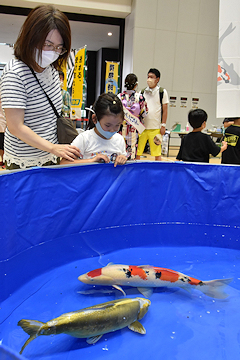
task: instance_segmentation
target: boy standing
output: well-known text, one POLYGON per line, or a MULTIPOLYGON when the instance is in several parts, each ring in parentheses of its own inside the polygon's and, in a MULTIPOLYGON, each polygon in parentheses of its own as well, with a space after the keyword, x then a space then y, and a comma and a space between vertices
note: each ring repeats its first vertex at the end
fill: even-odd
POLYGON ((226 141, 228 145, 227 149, 222 155, 222 159, 221 163, 224 164, 236 164, 240 165, 240 139, 239 141, 240 135, 240 118, 236 117, 237 118, 229 118, 229 121, 234 123, 228 127, 225 131, 224 141, 226 141))
POLYGON ((168 106, 169 101, 168 96, 166 89, 161 89, 158 85, 160 78, 160 71, 152 67, 148 72, 148 76, 147 81, 148 87, 145 89, 143 94, 147 104, 148 109, 148 113, 144 120, 145 129, 139 136, 138 148, 137 153, 136 159, 140 161, 140 157, 144 151, 145 146, 148 139, 150 145, 151 155, 155 157, 155 161, 161 161, 161 145, 157 145, 153 140, 155 136, 159 134, 164 135, 165 131, 167 118, 168 106))
POLYGON ((193 131, 186 135, 182 140, 179 152, 176 159, 185 161, 190 162, 200 162, 209 163, 209 155, 217 156, 220 152, 222 153, 227 147, 227 142, 223 141, 221 148, 215 144, 209 135, 202 133, 202 131, 206 126, 207 114, 204 110, 200 109, 194 109, 189 112, 188 117, 188 121, 193 128, 193 131))

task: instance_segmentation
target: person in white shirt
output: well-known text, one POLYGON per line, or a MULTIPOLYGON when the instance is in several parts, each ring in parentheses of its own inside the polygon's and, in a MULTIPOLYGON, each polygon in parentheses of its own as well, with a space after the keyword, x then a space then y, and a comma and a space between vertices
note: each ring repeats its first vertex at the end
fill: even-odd
POLYGON ((148 76, 147 81, 148 87, 144 89, 143 95, 147 103, 148 113, 144 120, 145 129, 139 136, 138 148, 137 153, 136 159, 140 161, 140 157, 144 151, 145 145, 148 140, 150 147, 151 155, 154 156, 156 161, 161 161, 161 145, 159 142, 155 142, 154 139, 156 135, 164 135, 165 133, 168 110, 168 105, 169 101, 168 94, 166 90, 159 87, 158 84, 161 75, 159 70, 152 68, 148 71, 148 76))
POLYGON ((118 132, 122 123, 123 123, 124 117, 123 107, 120 99, 115 95, 111 93, 103 93, 98 98, 91 110, 92 113, 89 122, 89 130, 82 132, 73 140, 72 145, 78 148, 80 152, 80 158, 71 162, 63 159, 60 164, 85 163, 101 162, 104 163, 114 162, 114 167, 125 164, 127 160, 127 155, 125 141, 123 137, 118 132))

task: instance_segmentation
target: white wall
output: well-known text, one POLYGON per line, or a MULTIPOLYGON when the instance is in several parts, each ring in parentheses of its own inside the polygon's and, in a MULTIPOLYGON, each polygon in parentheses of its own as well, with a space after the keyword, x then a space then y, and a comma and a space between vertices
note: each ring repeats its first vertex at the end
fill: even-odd
POLYGON ((222 123, 222 119, 216 119, 217 72, 218 56, 218 26, 219 0, 132 0, 132 12, 126 19, 123 78, 131 71, 139 77, 139 90, 146 86, 147 71, 152 67, 158 68, 161 73, 161 86, 167 89, 169 96, 177 96, 177 108, 169 108, 168 123, 168 129, 176 122, 180 122, 184 128, 187 121, 187 115, 192 106, 192 98, 199 97, 199 107, 208 112, 208 123, 207 127, 211 128, 212 123, 218 125, 222 123), (180 97, 188 97, 187 108, 180 107, 180 97))
POLYGON ((13 57, 13 51, 14 51, 12 47, 10 47, 7 45, 0 45, 0 63, 8 63, 13 57))

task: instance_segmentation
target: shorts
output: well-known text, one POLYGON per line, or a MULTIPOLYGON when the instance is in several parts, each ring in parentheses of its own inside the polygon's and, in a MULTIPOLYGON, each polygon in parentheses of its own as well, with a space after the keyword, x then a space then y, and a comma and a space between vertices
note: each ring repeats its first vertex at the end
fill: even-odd
POLYGON ((0 150, 4 150, 4 133, 0 132, 0 150))
POLYGON ((140 134, 139 135, 138 147, 137 154, 139 157, 144 151, 144 150, 147 140, 148 140, 150 146, 151 156, 161 156, 161 143, 160 145, 156 145, 153 140, 156 135, 159 134, 160 134, 160 129, 146 129, 140 134))

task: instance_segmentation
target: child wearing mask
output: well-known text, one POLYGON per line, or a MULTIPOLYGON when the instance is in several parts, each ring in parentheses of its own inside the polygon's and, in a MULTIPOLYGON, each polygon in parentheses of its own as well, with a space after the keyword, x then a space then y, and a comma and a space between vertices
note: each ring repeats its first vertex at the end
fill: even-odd
POLYGON ((139 136, 138 148, 137 153, 136 159, 140 160, 140 157, 144 151, 147 140, 150 146, 151 155, 155 157, 155 161, 161 161, 161 145, 157 144, 154 140, 157 134, 163 135, 165 134, 169 100, 167 91, 158 85, 161 75, 158 69, 152 68, 148 72, 147 77, 147 81, 148 87, 143 90, 143 95, 147 103, 148 113, 144 120, 145 129, 139 136))
POLYGON ((92 112, 89 122, 89 129, 79 134, 72 143, 72 145, 77 147, 80 152, 80 158, 72 162, 63 159, 60 164, 85 163, 89 163, 98 162, 109 163, 110 161, 114 163, 114 167, 125 164, 127 160, 126 148, 124 138, 118 132, 123 121, 124 117, 122 104, 119 98, 115 95, 111 93, 102 93, 93 105, 92 112))
MULTIPOLYGON (((136 74, 131 73, 126 76, 125 81, 125 86, 126 90, 119 94, 118 95, 122 102, 123 106, 131 112, 134 116, 138 117, 140 121, 144 123, 144 118, 147 113, 147 105, 144 97, 141 93, 137 93, 136 90, 138 84, 138 80, 136 74)), ((125 140, 128 159, 134 160, 136 156, 137 143, 138 137, 138 133, 135 127, 124 121, 121 132, 125 140)))

